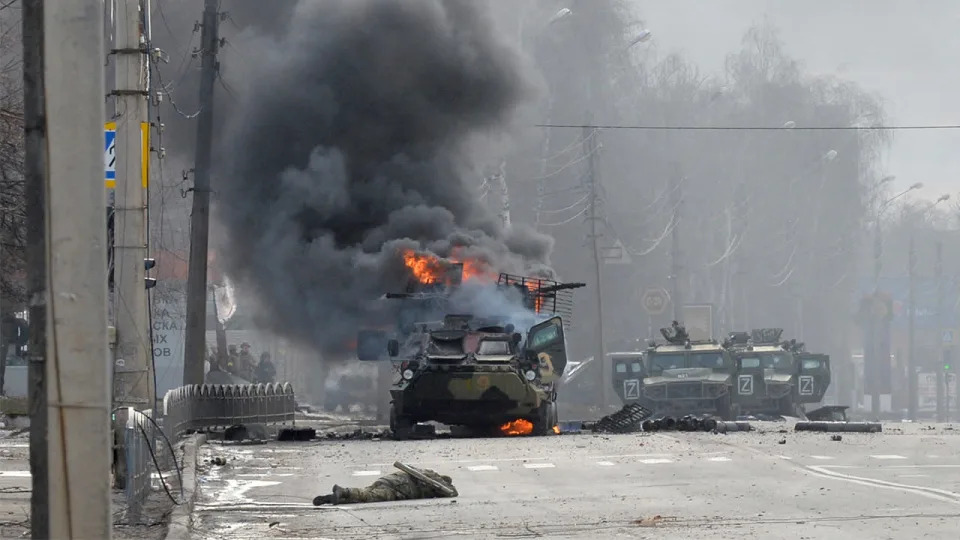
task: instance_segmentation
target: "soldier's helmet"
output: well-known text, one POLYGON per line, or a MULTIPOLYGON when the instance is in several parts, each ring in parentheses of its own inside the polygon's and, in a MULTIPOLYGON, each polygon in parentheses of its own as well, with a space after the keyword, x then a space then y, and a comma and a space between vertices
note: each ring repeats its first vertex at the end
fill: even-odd
POLYGON ((244 341, 241 345, 241 349, 244 350, 249 350, 250 348, 250 347, 249 343, 245 342, 244 341))

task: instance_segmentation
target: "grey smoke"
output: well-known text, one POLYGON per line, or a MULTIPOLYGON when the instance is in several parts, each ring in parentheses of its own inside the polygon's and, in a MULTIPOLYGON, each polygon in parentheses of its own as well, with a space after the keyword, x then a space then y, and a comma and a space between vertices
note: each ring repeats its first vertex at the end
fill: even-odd
POLYGON ((497 40, 488 17, 469 0, 398 2, 386 0, 299 2, 282 37, 247 70, 252 77, 232 115, 219 153, 226 169, 218 172, 218 216, 226 231, 228 271, 257 296, 262 309, 260 320, 288 337, 329 349, 348 341, 365 321, 384 292, 402 290, 408 276, 401 254, 407 248, 447 256, 453 252, 485 261, 494 271, 535 272, 549 277, 550 238, 522 227, 506 230, 477 202, 473 145, 477 137, 501 131, 528 91, 515 52, 497 40))

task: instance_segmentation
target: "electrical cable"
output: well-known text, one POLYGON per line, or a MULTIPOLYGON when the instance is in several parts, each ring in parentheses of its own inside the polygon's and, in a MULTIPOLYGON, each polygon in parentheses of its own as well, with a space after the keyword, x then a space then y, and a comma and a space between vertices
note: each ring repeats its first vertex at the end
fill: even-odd
MULTIPOLYGON (((177 461, 175 451, 171 442, 162 429, 152 418, 139 411, 134 410, 134 414, 139 414, 151 422, 157 430, 166 443, 170 453, 178 477, 178 481, 180 485, 181 498, 183 498, 182 468, 177 461)), ((162 473, 161 468, 155 456, 149 437, 143 429, 142 425, 137 424, 146 442, 161 482, 174 504, 181 504, 174 499, 167 488, 162 473)), ((112 410, 113 415, 119 410, 129 408, 127 407, 117 407, 112 410)))
POLYGON ((650 125, 646 126, 642 125, 590 124, 535 124, 534 127, 543 128, 572 129, 634 130, 663 131, 891 131, 914 130, 947 130, 960 129, 960 124, 869 126, 796 126, 792 127, 756 126, 705 126, 683 125, 678 126, 650 125))

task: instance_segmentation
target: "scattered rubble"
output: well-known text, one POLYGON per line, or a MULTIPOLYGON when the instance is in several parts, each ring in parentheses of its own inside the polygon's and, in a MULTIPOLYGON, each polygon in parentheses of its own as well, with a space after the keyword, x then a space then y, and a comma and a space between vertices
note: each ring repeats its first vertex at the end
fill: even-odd
POLYGON ((833 421, 810 421, 806 422, 798 422, 795 426, 795 431, 840 432, 855 432, 878 433, 882 431, 882 425, 878 422, 855 422, 833 421))
POLYGON ((312 428, 284 428, 279 431, 277 438, 278 441, 309 441, 316 438, 316 430, 312 428))
POLYGON ((603 433, 628 433, 640 431, 645 419, 649 418, 653 412, 636 403, 629 403, 618 411, 602 418, 593 425, 592 431, 603 433))
POLYGON ((842 441, 842 436, 837 434, 830 437, 831 441, 838 442, 842 441))

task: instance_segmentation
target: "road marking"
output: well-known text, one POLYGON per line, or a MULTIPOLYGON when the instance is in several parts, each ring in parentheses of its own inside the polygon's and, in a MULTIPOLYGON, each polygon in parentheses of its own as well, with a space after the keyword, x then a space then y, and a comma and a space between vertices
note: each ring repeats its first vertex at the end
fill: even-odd
POLYGON ((498 470, 498 467, 490 465, 477 465, 475 466, 467 466, 468 470, 476 472, 483 471, 494 471, 498 470))
POLYGON ((530 469, 549 468, 553 468, 556 466, 551 463, 526 463, 522 465, 526 468, 530 469))
POLYGON ((30 471, 19 471, 13 470, 15 471, 0 471, 0 477, 20 477, 24 478, 31 477, 30 471))
POLYGON ((883 460, 894 460, 907 459, 906 457, 898 455, 872 455, 868 456, 874 459, 883 460))
POLYGON ((777 457, 781 459, 790 460, 794 459, 793 458, 788 456, 782 455, 778 455, 777 457))
POLYGON ((833 458, 834 457, 827 456, 815 455, 811 455, 810 458, 820 460, 832 460, 833 458))
POLYGON ((612 462, 608 461, 599 461, 595 463, 600 466, 612 466, 616 465, 612 462))
POLYGON ((907 474, 903 475, 897 475, 898 477, 903 478, 925 478, 929 476, 930 475, 922 474, 907 474))
POLYGON ((903 484, 879 480, 871 478, 861 477, 843 474, 829 470, 831 467, 819 466, 812 466, 803 468, 816 476, 831 478, 869 487, 876 487, 887 489, 899 490, 905 492, 955 504, 960 504, 960 493, 950 491, 907 484, 903 484))
POLYGON ((382 472, 378 470, 368 470, 364 471, 354 471, 351 476, 379 476, 382 472))
POLYGON ((656 458, 654 459, 643 459, 639 460, 640 463, 647 464, 658 464, 673 463, 673 461, 669 459, 656 458))
POLYGON ((728 457, 722 456, 717 456, 719 457, 714 457, 708 458, 708 461, 715 462, 728 462, 732 460, 728 457))

